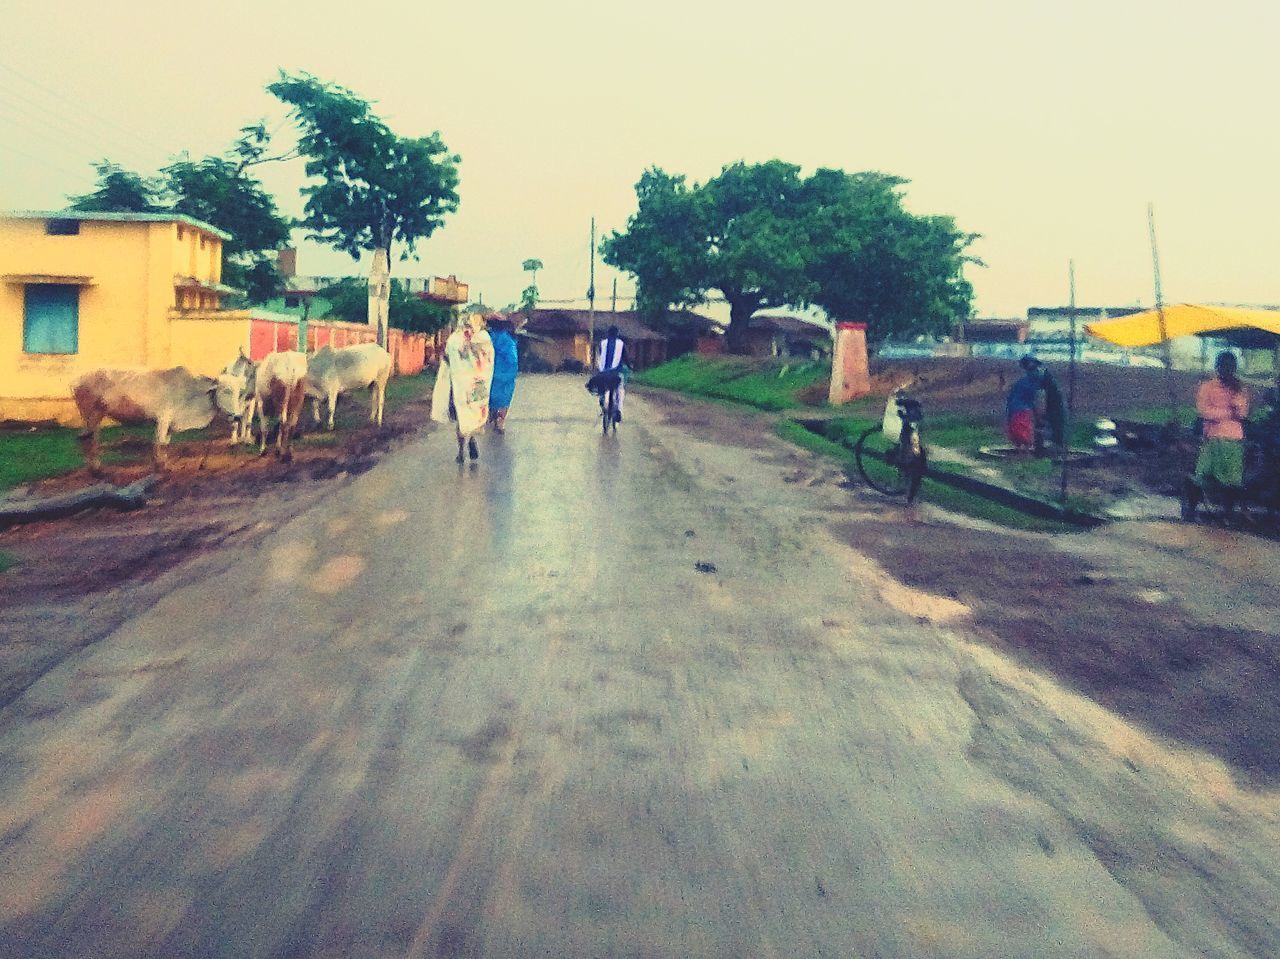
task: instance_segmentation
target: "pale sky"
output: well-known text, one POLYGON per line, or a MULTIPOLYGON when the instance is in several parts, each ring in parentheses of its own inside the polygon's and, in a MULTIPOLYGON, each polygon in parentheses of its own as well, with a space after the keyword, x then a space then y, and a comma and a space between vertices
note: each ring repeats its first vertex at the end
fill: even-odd
MULTIPOLYGON (((1151 304, 1153 296, 1146 208, 1154 202, 1166 300, 1280 304, 1279 176, 1280 5, 1272 0, 1195 3, 1118 0, 849 3, 656 0, 628 4, 547 0, 540 3, 272 2, 173 3, 0 0, 0 208, 45 209, 92 187, 90 161, 104 157, 149 174, 182 149, 198 156, 226 149, 241 126, 263 118, 275 129, 285 114, 263 88, 281 67, 338 82, 368 97, 397 133, 418 136, 436 130, 461 158, 460 212, 419 249, 420 262, 393 265, 401 275, 455 274, 498 307, 519 297, 526 257, 545 261, 538 283, 548 300, 586 295, 590 217, 605 231, 622 227, 635 206, 634 183, 649 164, 705 181, 728 162, 780 158, 803 166, 885 171, 907 178, 910 209, 954 216, 963 229, 984 235, 973 250, 988 266, 970 269, 978 315, 1021 315, 1028 306, 1066 303, 1068 261, 1074 258, 1079 304, 1151 304)), ((264 169, 264 177, 286 214, 301 213, 298 164, 264 169)), ((299 258, 304 273, 351 273, 350 258, 309 244, 299 258)), ((614 272, 599 265, 596 287, 605 308, 614 272)))

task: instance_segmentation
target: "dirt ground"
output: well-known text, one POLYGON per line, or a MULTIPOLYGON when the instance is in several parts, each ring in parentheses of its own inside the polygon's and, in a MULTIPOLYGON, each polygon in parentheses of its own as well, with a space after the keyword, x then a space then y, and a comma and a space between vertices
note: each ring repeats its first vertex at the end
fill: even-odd
MULTIPOLYGON (((248 445, 230 451, 225 441, 173 443, 165 477, 144 509, 129 513, 101 510, 0 531, 0 550, 14 557, 15 564, 0 580, 0 687, 0 709, 60 660, 104 635, 175 586, 217 568, 219 545, 255 541, 351 478, 370 469, 381 456, 429 426, 429 391, 387 410, 381 430, 368 424, 363 397, 339 407, 339 428, 333 435, 311 429, 296 446, 293 463, 280 463, 271 446, 264 457, 248 445)), ((127 453, 130 464, 105 467, 106 479, 122 486, 150 473, 148 442, 131 439, 116 448, 127 453)), ((35 485, 34 494, 62 492, 98 482, 84 468, 35 485)))
MULTIPOLYGON (((882 522, 861 520, 836 526, 837 536, 882 564, 888 573, 909 586, 959 602, 971 611, 970 627, 975 638, 1052 675, 1115 712, 1169 738, 1214 753, 1255 785, 1273 787, 1280 782, 1280 648, 1276 630, 1197 615, 1191 601, 1196 590, 1219 591, 1231 599, 1238 585, 1226 579, 1213 583, 1186 581, 1179 596, 1156 585, 1141 590, 1124 571, 1055 549, 1047 537, 1017 536, 938 523, 913 526, 886 516, 882 522)), ((1221 537, 1216 550, 1240 549, 1236 534, 1192 529, 1192 533, 1221 537)))
MULTIPOLYGON (((988 414, 997 419, 1002 417, 1007 390, 1022 374, 1016 361, 973 358, 912 359, 873 360, 871 368, 873 391, 884 396, 898 386, 909 386, 912 393, 923 401, 927 414, 960 413, 975 415, 988 414)), ((1165 371, 1159 369, 1113 366, 1095 363, 1077 364, 1074 408, 1078 416, 1120 415, 1118 409, 1155 408, 1168 404, 1168 391, 1165 371)), ((1195 390, 1203 375, 1195 372, 1175 371, 1173 376, 1178 402, 1187 405, 1193 403, 1195 390)), ((1050 368, 1065 396, 1068 386, 1067 364, 1051 363, 1050 368)))

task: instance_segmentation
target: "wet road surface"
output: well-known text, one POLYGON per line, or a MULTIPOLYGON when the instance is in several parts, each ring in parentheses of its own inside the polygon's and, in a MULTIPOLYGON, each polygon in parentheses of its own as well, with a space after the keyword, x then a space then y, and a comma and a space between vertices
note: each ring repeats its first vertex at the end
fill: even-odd
POLYGON ((618 436, 602 438, 579 379, 524 378, 505 437, 484 437, 479 464, 455 465, 453 438, 442 430, 412 444, 241 555, 228 571, 181 589, 50 673, 0 716, 0 957, 760 956, 1263 956, 1280 954, 1277 794, 1242 788, 1214 760, 1165 746, 1080 698, 953 633, 959 604, 910 592, 827 533, 834 509, 856 521, 858 508, 826 468, 774 441, 697 435, 634 394, 618 436))

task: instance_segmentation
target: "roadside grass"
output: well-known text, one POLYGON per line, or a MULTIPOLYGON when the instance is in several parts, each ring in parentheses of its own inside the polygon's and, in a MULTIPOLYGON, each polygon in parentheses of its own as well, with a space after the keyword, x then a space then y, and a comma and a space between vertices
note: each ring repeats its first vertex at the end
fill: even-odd
POLYGON ((686 355, 635 375, 635 382, 699 396, 731 401, 774 412, 805 406, 801 395, 827 382, 830 376, 830 364, 808 361, 764 360, 741 357, 706 357, 686 355))
MULTIPOLYGON (((0 431, 0 492, 73 471, 84 465, 77 429, 55 428, 26 432, 0 431)), ((102 457, 104 463, 118 465, 150 456, 150 442, 155 430, 149 425, 105 427, 101 435, 102 457)), ((428 371, 417 375, 392 378, 387 387, 386 406, 388 412, 414 400, 430 390, 434 383, 434 373, 428 371)), ((338 404, 338 424, 344 428, 359 426, 368 421, 367 393, 356 398, 346 397, 338 404)), ((212 426, 176 434, 174 440, 183 443, 200 443, 227 437, 226 425, 215 422, 212 426)), ((300 442, 322 445, 337 444, 337 435, 313 431, 302 436, 300 442)), ((236 448, 247 455, 257 449, 245 446, 236 448)), ((311 415, 309 400, 302 415, 309 420, 311 415)))
MULTIPOLYGON (((926 475, 921 492, 922 499, 947 510, 1009 528, 1022 531, 1055 533, 1078 532, 1077 528, 1069 524, 1028 515, 1004 505, 943 484, 931 479, 926 475)), ((815 434, 797 422, 782 419, 777 425, 777 431, 782 438, 812 452, 838 460, 852 479, 858 476, 853 450, 841 443, 815 434)), ((851 420, 844 423, 855 438, 873 422, 868 420, 851 420)))
POLYGON ((4 573, 16 565, 16 559, 13 555, 0 550, 0 574, 4 573))

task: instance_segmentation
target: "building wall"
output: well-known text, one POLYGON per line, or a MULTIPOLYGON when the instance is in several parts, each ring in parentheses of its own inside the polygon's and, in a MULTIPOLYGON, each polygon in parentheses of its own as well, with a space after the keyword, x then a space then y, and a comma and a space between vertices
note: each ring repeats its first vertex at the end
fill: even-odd
POLYGON ((175 311, 170 318, 170 348, 167 366, 184 366, 193 373, 212 376, 222 372, 238 355, 242 348, 247 354, 250 346, 250 332, 253 321, 250 312, 246 310, 216 311, 200 314, 185 314, 175 311))
POLYGON ((172 224, 82 221, 78 236, 49 236, 42 220, 0 220, 0 275, 88 276, 91 282, 79 289, 78 352, 65 355, 26 354, 23 349, 25 284, 0 280, 0 419, 58 419, 67 423, 75 419, 69 384, 81 373, 92 368, 162 365, 167 357, 167 313, 174 299, 171 269, 167 271, 172 255, 172 224))

